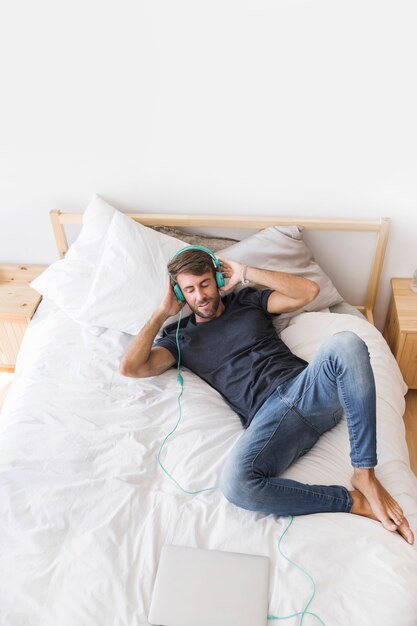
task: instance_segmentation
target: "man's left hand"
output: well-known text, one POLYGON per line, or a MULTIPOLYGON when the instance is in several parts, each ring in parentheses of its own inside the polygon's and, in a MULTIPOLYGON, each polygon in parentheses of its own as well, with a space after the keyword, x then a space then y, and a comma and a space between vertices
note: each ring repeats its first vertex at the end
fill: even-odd
POLYGON ((221 288, 222 293, 227 293, 233 290, 236 285, 241 282, 243 268, 243 264, 238 262, 218 257, 218 259, 220 262, 220 267, 219 269, 223 275, 228 280, 227 284, 221 288))

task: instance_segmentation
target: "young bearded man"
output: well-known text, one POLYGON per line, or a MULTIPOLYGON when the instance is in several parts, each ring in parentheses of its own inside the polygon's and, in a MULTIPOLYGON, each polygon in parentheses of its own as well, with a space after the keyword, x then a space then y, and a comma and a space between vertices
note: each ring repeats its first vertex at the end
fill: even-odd
POLYGON ((232 449, 220 477, 220 488, 228 501, 246 509, 283 516, 325 512, 347 512, 379 520, 386 530, 399 533, 408 543, 413 544, 414 536, 400 506, 385 489, 375 475, 376 457, 376 402, 375 383, 367 347, 359 336, 349 331, 337 333, 326 340, 310 363, 294 355, 277 335, 272 320, 274 315, 299 309, 318 295, 319 287, 313 281, 287 273, 260 269, 225 259, 218 259, 223 276, 229 279, 221 297, 215 276, 215 264, 210 254, 201 250, 187 249, 170 261, 165 295, 160 305, 129 347, 120 364, 120 374, 141 378, 162 374, 177 362, 176 323, 166 326, 162 337, 153 344, 156 336, 166 319, 178 313, 182 306, 173 291, 173 283, 177 285, 193 313, 180 321, 179 336, 182 364, 198 375, 220 393, 239 416, 245 431, 232 449), (311 485, 280 477, 283 471, 314 445, 322 434, 336 425, 344 412, 349 433, 353 491, 338 485, 311 485), (232 289, 240 282, 246 280, 266 287, 261 291, 248 286, 233 294, 232 289))

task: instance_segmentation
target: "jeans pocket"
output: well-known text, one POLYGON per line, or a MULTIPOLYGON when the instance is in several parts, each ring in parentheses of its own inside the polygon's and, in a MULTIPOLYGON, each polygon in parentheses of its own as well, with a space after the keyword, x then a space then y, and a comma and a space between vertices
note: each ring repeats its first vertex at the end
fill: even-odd
POLYGON ((299 386, 293 385, 294 379, 290 379, 278 385, 276 390, 283 403, 296 412, 305 423, 320 435, 323 434, 337 425, 343 412, 343 410, 339 403, 333 398, 331 402, 322 397, 317 398, 310 396, 307 388, 307 393, 300 394, 299 386))
POLYGON ((300 417, 304 422, 307 425, 315 431, 319 435, 321 435, 335 427, 338 422, 334 416, 334 412, 316 411, 312 410, 311 412, 300 411, 296 404, 292 409, 297 412, 300 417))

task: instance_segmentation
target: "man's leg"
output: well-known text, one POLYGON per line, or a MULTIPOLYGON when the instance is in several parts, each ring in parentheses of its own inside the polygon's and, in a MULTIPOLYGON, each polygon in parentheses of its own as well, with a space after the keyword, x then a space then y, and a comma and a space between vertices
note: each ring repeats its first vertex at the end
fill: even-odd
MULTIPOLYGON (((279 515, 300 515, 321 512, 350 512, 353 501, 347 489, 341 486, 312 485, 278 477, 282 472, 315 444, 320 435, 316 430, 293 409, 288 407, 281 399, 276 390, 267 400, 254 417, 249 427, 243 433, 229 455, 222 472, 220 480, 220 488, 228 500, 237 506, 250 510, 279 515)), ((330 428, 337 424, 332 415, 328 423, 330 428)))
MULTIPOLYGON (((406 540, 412 542, 413 537, 400 506, 382 485, 375 475, 375 468, 377 464, 376 423, 376 399, 375 384, 368 349, 364 341, 353 332, 345 331, 334 335, 324 342, 305 377, 297 380, 290 390, 291 401, 299 412, 314 425, 318 426, 320 422, 320 410, 326 403, 326 398, 332 398, 331 391, 336 385, 338 398, 346 416, 351 448, 350 453, 351 463, 354 469, 351 481, 356 491, 349 491, 353 501, 351 512, 367 516, 380 521, 387 530, 394 531, 398 530, 406 540), (313 383, 320 369, 323 374, 313 383)), ((278 389, 284 399, 286 395, 285 384, 278 389)))
POLYGON ((356 333, 345 331, 329 337, 321 346, 315 357, 301 375, 278 386, 277 390, 282 400, 289 406, 295 409, 320 435, 327 430, 328 415, 330 411, 339 419, 344 411, 346 418, 350 443, 350 458, 353 468, 374 468, 377 464, 376 413, 376 394, 374 377, 366 344, 356 333))
POLYGON ((342 511, 356 513, 384 521, 388 525, 393 516, 400 525, 398 530, 406 538, 408 523, 401 522, 402 510, 377 481, 372 468, 376 465, 376 432, 375 385, 366 345, 355 333, 345 332, 333 336, 323 344, 316 356, 301 374, 279 386, 255 416, 250 426, 237 443, 226 464, 221 477, 221 488, 228 499, 243 508, 283 515, 296 515, 327 511, 342 511), (344 409, 346 416, 351 446, 350 454, 355 476, 363 476, 355 491, 350 492, 343 486, 309 485, 278 477, 295 459, 314 445, 320 435, 335 426, 344 409), (370 477, 371 485, 364 479, 366 475, 370 477))

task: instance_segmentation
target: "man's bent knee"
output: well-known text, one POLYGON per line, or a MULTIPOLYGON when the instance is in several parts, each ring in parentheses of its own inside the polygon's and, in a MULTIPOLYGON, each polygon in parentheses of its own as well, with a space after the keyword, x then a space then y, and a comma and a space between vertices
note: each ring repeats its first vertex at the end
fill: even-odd
POLYGON ((358 354, 362 352, 369 355, 368 347, 364 340, 358 335, 352 331, 341 331, 331 335, 333 336, 329 339, 333 339, 337 346, 341 349, 342 353, 347 353, 358 354))
POLYGON ((259 491, 262 481, 261 477, 257 478, 251 471, 245 471, 244 467, 229 469, 226 465, 220 477, 219 488, 228 501, 239 507, 251 510, 259 510, 259 491))

